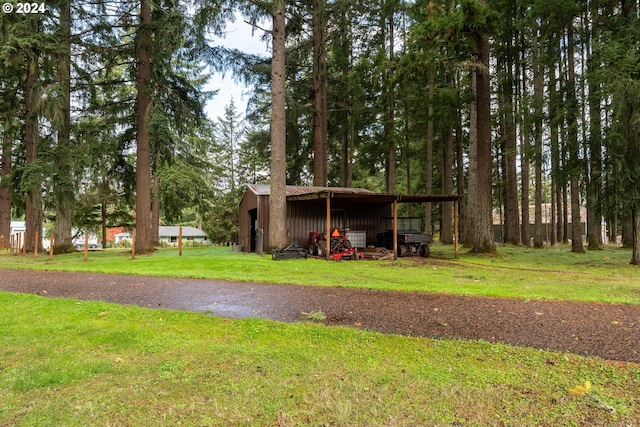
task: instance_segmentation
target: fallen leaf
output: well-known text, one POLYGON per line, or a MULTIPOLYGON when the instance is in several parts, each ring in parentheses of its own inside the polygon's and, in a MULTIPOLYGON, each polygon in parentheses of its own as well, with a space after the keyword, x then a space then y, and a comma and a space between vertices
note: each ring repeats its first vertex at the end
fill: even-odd
POLYGON ((589 393, 590 389, 591 389, 592 385, 590 381, 586 381, 583 385, 579 385, 569 390, 575 396, 581 397, 589 393))

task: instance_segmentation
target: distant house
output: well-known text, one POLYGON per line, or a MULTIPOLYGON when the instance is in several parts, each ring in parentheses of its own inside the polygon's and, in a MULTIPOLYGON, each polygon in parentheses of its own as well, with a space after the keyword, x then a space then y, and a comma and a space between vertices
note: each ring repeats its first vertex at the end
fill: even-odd
POLYGON ((106 237, 107 243, 112 243, 116 242, 116 235, 120 235, 126 232, 124 227, 111 227, 106 229, 106 237))
POLYGON ((26 226, 24 221, 11 221, 10 224, 10 236, 12 236, 18 233, 24 233, 26 230, 26 226))
MULTIPOLYGON (((180 226, 159 226, 159 242, 167 245, 177 245, 180 232, 180 226)), ((190 241, 196 243, 203 243, 206 241, 207 237, 205 232, 194 227, 182 226, 182 238, 183 242, 190 241)), ((131 232, 122 232, 113 235, 113 241, 117 244, 122 241, 131 241, 132 237, 131 232)))
POLYGON ((113 237, 113 241, 116 245, 117 244, 121 242, 126 241, 130 242, 132 238, 132 236, 130 232, 119 232, 121 233, 114 234, 113 237))
MULTIPOLYGON (((160 242, 170 245, 177 244, 180 232, 180 226, 159 226, 159 238, 160 242)), ((206 234, 204 231, 194 227, 182 226, 182 241, 190 241, 196 243, 204 243, 207 238, 206 234)))

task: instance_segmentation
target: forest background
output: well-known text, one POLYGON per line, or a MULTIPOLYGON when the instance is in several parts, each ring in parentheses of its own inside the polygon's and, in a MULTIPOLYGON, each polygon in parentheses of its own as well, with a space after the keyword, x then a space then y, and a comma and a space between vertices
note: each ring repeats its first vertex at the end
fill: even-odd
MULTIPOLYGON (((462 194, 461 239, 477 252, 495 251, 492 226, 494 210, 504 219, 504 243, 543 246, 543 206, 550 210, 548 244, 569 243, 575 253, 584 251, 579 222, 587 222, 587 248, 599 249, 604 231, 613 243, 620 234, 625 244, 633 248, 631 264, 640 264, 640 25, 637 0, 534 1, 510 0, 419 1, 389 0, 213 1, 195 0, 52 1, 32 4, 28 13, 6 12, 0 18, 0 161, 0 235, 8 235, 11 218, 26 218, 27 252, 43 244, 35 238, 44 223, 53 224, 56 253, 73 250, 72 230, 102 230, 114 226, 136 227, 140 253, 151 252, 158 241, 158 224, 200 224, 214 242, 234 241, 238 205, 244 183, 271 183, 275 238, 268 239, 277 247, 285 246, 284 184, 357 187, 388 193, 462 194), (203 105, 216 94, 204 89, 211 73, 227 72, 250 89, 251 97, 245 117, 232 102, 218 121, 206 118, 203 105), (247 54, 220 44, 224 29, 241 15, 271 46, 272 57, 247 54), (581 218, 581 206, 586 206, 587 218, 581 218)), ((407 207, 446 243, 453 242, 451 205, 407 207)))

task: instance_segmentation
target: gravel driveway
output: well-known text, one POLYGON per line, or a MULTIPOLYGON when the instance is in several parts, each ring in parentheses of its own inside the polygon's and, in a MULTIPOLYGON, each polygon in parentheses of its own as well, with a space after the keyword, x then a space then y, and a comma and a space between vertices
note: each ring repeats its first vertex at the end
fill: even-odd
POLYGON ((479 339, 535 348, 562 351, 620 361, 640 363, 640 305, 615 305, 611 304, 520 300, 408 292, 379 291, 339 288, 228 282, 222 281, 43 271, 0 269, 0 290, 85 300, 96 300, 145 307, 193 311, 233 318, 255 317, 290 322, 298 321, 307 313, 321 311, 326 315, 325 324, 347 326, 388 333, 435 338, 479 339))

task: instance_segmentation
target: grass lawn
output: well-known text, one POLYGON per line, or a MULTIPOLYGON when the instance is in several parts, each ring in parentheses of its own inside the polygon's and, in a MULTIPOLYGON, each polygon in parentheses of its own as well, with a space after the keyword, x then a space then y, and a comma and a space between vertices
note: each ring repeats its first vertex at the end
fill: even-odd
POLYGON ((8 426, 358 426, 400 426, 455 425, 488 426, 594 425, 619 426, 637 425, 640 414, 640 366, 607 362, 599 359, 479 342, 420 339, 323 326, 310 323, 290 324, 258 320, 229 320, 195 313, 144 309, 97 302, 87 302, 0 293, 0 332, 3 344, 0 348, 0 426, 8 426))
POLYGON ((225 247, 185 248, 181 258, 176 249, 161 249, 151 256, 137 256, 133 261, 129 253, 120 251, 90 252, 88 261, 84 261, 82 253, 55 256, 52 262, 47 256, 15 256, 0 251, 0 267, 94 272, 216 279, 322 286, 337 286, 379 289, 430 292, 528 299, 547 299, 640 304, 640 268, 629 265, 630 251, 612 247, 601 251, 590 251, 585 254, 572 254, 569 247, 538 250, 519 247, 501 247, 498 255, 480 256, 461 253, 460 259, 455 261, 452 246, 433 245, 430 259, 414 258, 395 261, 352 261, 330 262, 316 259, 273 261, 270 256, 236 253, 225 247))
MULTIPOLYGON (((255 319, 232 320, 196 313, 146 309, 96 302, 46 298, 0 292, 0 426, 414 426, 535 426, 570 425, 637 426, 640 419, 640 366, 566 354, 482 342, 401 337, 308 323, 288 324, 255 319)), ((505 247, 495 256, 462 255, 460 260, 453 260, 452 248, 435 245, 432 259, 391 262, 328 262, 317 260, 273 261, 269 258, 233 253, 227 248, 188 248, 180 258, 172 248, 132 260, 127 254, 110 251, 91 253, 86 263, 81 254, 37 258, 0 254, 0 268, 29 268, 208 278, 453 293, 522 298, 548 298, 640 304, 640 268, 629 266, 630 252, 614 248, 575 256, 566 248, 539 250, 505 247)))

